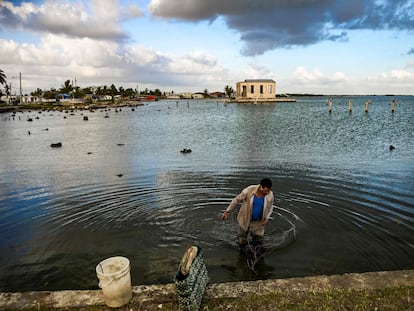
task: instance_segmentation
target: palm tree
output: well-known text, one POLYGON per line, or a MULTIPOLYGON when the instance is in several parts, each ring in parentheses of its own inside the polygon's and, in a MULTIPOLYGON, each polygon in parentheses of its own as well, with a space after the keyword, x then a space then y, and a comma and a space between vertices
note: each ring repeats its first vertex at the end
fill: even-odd
POLYGON ((39 88, 38 88, 30 94, 33 96, 41 97, 43 93, 43 91, 39 88))
POLYGON ((234 91, 233 88, 228 85, 226 85, 224 89, 225 92, 228 97, 232 97, 230 96, 232 95, 234 91))
POLYGON ((4 71, 0 69, 0 84, 7 85, 6 78, 6 76, 4 72, 2 72, 4 71))
POLYGON ((115 85, 113 83, 110 87, 110 94, 112 98, 112 102, 114 102, 114 98, 116 94, 117 96, 118 91, 115 85))
POLYGON ((33 96, 36 96, 39 100, 40 98, 40 102, 42 102, 42 98, 43 92, 40 88, 37 88, 36 91, 31 92, 32 97, 33 96))
POLYGON ((125 89, 121 86, 119 88, 119 94, 122 96, 120 97, 124 97, 125 93, 125 89))
POLYGON ((73 87, 70 80, 66 80, 62 86, 60 90, 63 93, 70 93, 73 89, 73 87))
POLYGON ((6 83, 4 88, 7 96, 10 96, 11 94, 11 84, 9 85, 7 84, 6 83))

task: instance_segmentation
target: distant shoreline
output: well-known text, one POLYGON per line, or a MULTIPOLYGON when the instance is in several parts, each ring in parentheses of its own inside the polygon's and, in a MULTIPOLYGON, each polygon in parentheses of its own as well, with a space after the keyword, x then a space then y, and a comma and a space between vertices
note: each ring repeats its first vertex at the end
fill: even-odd
MULTIPOLYGON (((255 103, 255 99, 241 100, 225 98, 183 99, 185 98, 177 99, 161 98, 154 100, 119 100, 114 102, 110 101, 105 101, 93 103, 69 102, 34 102, 15 105, 5 104, 0 104, 0 113, 17 112, 31 110, 53 110, 57 111, 70 110, 89 110, 110 108, 123 107, 133 107, 142 106, 154 101, 162 100, 163 101, 202 101, 213 102, 236 103, 255 103)), ((257 103, 271 103, 292 102, 296 102, 297 99, 309 97, 338 98, 372 97, 413 97, 414 95, 393 95, 389 94, 385 95, 338 95, 316 94, 293 94, 285 94, 277 95, 275 99, 270 101, 262 101, 258 100, 257 103)))
MULTIPOLYGON (((405 97, 414 96, 414 95, 410 95, 392 94, 379 95, 377 94, 352 94, 354 95, 346 94, 339 94, 335 95, 325 94, 309 94, 303 93, 305 94, 298 93, 300 94, 292 93, 285 93, 290 97, 376 97, 380 96, 393 97, 403 96, 405 97)), ((276 98, 281 97, 279 94, 276 98)))

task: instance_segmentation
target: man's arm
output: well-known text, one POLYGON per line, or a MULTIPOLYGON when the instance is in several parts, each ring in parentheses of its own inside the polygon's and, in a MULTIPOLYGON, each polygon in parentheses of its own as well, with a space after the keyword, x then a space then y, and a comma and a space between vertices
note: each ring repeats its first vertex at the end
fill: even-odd
POLYGON ((271 215, 273 211, 273 207, 274 199, 273 193, 269 194, 270 197, 265 199, 269 200, 267 201, 268 207, 266 215, 265 214, 261 223, 261 225, 266 226, 268 222, 271 215))
POLYGON ((246 197, 247 193, 247 188, 245 189, 235 197, 232 200, 229 205, 223 213, 221 217, 222 220, 226 220, 231 211, 235 209, 237 205, 243 201, 246 197))

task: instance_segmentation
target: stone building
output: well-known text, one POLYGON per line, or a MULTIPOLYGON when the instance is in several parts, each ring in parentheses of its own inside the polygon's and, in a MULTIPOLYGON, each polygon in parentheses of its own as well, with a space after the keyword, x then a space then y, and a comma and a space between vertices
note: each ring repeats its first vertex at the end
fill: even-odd
POLYGON ((242 82, 236 82, 236 102, 272 102, 276 101, 276 82, 271 79, 247 79, 242 82))

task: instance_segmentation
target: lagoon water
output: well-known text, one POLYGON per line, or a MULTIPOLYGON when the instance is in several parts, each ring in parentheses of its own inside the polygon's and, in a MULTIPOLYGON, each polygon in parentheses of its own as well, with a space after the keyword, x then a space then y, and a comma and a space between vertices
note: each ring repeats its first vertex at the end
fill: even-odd
POLYGON ((395 97, 373 96, 369 97, 334 97, 333 112, 329 115, 325 97, 298 98, 297 103, 258 104, 229 104, 201 101, 166 101, 152 102, 132 110, 126 107, 119 111, 40 112, 36 111, 17 113, 14 120, 8 112, 0 115, 0 291, 79 289, 98 289, 95 265, 106 258, 120 255, 130 258, 132 285, 172 282, 186 247, 193 244, 202 246, 211 282, 219 282, 414 268, 414 96, 395 97), (264 176, 272 178, 275 201, 273 218, 267 228, 266 245, 268 253, 252 272, 237 249, 235 212, 226 223, 220 220, 221 213, 242 188, 257 182, 264 176), (373 100, 368 113, 363 112, 366 98, 373 100), (347 111, 347 99, 353 100, 353 113, 347 111), (398 101, 395 113, 391 113, 391 99, 398 101), (62 142, 62 148, 51 148, 50 143, 62 142), (181 148, 192 148, 192 153, 180 154, 181 148), (90 120, 84 122, 82 114, 90 120))

